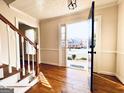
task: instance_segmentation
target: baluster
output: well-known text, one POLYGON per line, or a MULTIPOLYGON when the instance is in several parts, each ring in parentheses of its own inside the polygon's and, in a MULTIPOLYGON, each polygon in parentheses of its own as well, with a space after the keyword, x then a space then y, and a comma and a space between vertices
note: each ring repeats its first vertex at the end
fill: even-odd
POLYGON ((36 76, 38 76, 39 72, 39 47, 37 43, 36 46, 37 44, 36 55, 36 76))
POLYGON ((34 56, 36 55, 32 54, 32 72, 33 76, 35 76, 35 72, 34 65, 34 56))
POLYGON ((30 62, 30 46, 31 46, 29 42, 27 40, 26 42, 26 53, 28 57, 28 73, 32 72, 31 71, 30 65, 31 67, 30 62))
POLYGON ((0 63, 0 67, 2 64, 3 63, 0 63))
POLYGON ((22 45, 22 63, 23 61, 22 66, 22 71, 23 77, 25 74, 25 62, 24 57, 25 59, 24 54, 24 39, 25 38, 21 37, 22 45))
POLYGON ((19 40, 19 35, 16 31, 15 34, 16 41, 15 39, 16 45, 16 69, 19 70, 20 68, 20 63, 19 65, 20 61, 20 53, 19 40))
POLYGON ((30 73, 30 55, 28 53, 28 73, 30 73))
POLYGON ((6 25, 7 27, 7 33, 8 45, 8 61, 9 67, 8 65, 9 69, 9 73, 12 73, 12 68, 10 58, 10 46, 9 42, 10 44, 9 39, 10 35, 9 37, 10 29, 10 28, 8 24, 6 25))

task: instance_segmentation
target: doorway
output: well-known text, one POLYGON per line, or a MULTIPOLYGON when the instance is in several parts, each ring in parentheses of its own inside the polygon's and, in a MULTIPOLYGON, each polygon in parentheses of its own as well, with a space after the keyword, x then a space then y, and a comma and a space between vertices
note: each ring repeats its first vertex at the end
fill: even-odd
MULTIPOLYGON (((16 57, 17 63, 21 63, 20 64, 16 64, 17 69, 21 69, 20 68, 22 64, 22 55, 24 57, 24 61, 27 65, 27 63, 28 58, 31 62, 33 60, 31 56, 30 57, 29 59, 29 55, 31 54, 28 54, 32 52, 30 51, 34 51, 34 49, 29 43, 24 41, 23 44, 23 46, 22 45, 22 41, 23 41, 21 37, 17 34, 16 35, 16 48, 17 52, 16 55, 17 53, 16 57), (22 50, 24 53, 25 54, 22 54, 22 50), (22 46, 23 47, 23 51, 22 48, 22 46)), ((38 43, 38 27, 37 26, 33 26, 33 25, 24 21, 20 19, 16 19, 16 27, 21 30, 23 34, 33 42, 36 43, 38 43)), ((37 58, 34 58, 34 62, 36 59, 37 58)))
POLYGON ((67 29, 66 36, 66 40, 67 44, 66 49, 66 57, 67 55, 66 62, 66 67, 77 69, 84 70, 88 70, 88 51, 87 53, 88 49, 88 28, 87 21, 80 21, 82 22, 71 23, 73 24, 68 24, 66 25, 67 29))
MULTIPOLYGON (((88 34, 89 29, 88 22, 87 20, 83 20, 85 21, 81 21, 69 24, 63 25, 65 24, 61 25, 60 34, 61 39, 60 40, 61 44, 60 42, 60 48, 61 52, 59 53, 62 53, 60 57, 61 59, 60 67, 61 66, 63 66, 76 69, 83 70, 87 70, 88 66, 88 45, 89 47, 88 40, 89 42, 88 38, 89 32, 88 34)), ((100 58, 101 42, 101 16, 97 16, 95 17, 94 28, 94 37, 95 45, 94 50, 98 53, 94 55, 95 59, 94 57, 94 72, 98 72, 100 62, 98 62, 100 58)))
MULTIPOLYGON (((59 64, 60 66, 69 67, 82 70, 87 70, 87 63, 86 61, 88 60, 87 55, 88 52, 87 47, 87 41, 88 33, 87 33, 89 29, 87 26, 88 26, 88 21, 86 20, 82 21, 81 21, 73 23, 60 25, 59 38, 60 38, 59 40, 60 44, 59 45, 59 64), (78 54, 74 59, 73 61, 72 55, 75 56, 74 54, 78 54), (73 39, 73 37, 77 39, 78 40, 73 39), (78 45, 73 45, 73 43, 76 44, 78 45), (82 38, 83 40, 79 39, 82 38), (81 57, 82 55, 82 59, 81 57), (74 49, 75 48, 77 49, 74 49), (76 51, 73 51, 74 50, 76 51), (78 62, 75 62, 76 61, 78 62)), ((95 45, 94 49, 97 53, 94 56, 94 72, 99 72, 101 55, 101 16, 97 16, 95 17, 94 28, 94 37, 95 45)))
MULTIPOLYGON (((38 39, 37 36, 38 38, 37 28, 32 27, 23 23, 19 23, 19 29, 24 32, 21 32, 25 34, 24 35, 30 39, 33 43, 38 43, 38 39)), ((24 60, 26 63, 28 60, 28 55, 30 60, 31 62, 32 60, 32 59, 31 55, 34 54, 35 54, 35 50, 28 42, 24 42, 24 46, 23 44, 24 48, 22 51, 22 38, 20 36, 19 38, 19 43, 20 47, 19 45, 20 49, 20 62, 22 62, 22 57, 24 56, 25 57, 24 60), (24 55, 23 56, 22 52, 23 50, 24 51, 24 55)))

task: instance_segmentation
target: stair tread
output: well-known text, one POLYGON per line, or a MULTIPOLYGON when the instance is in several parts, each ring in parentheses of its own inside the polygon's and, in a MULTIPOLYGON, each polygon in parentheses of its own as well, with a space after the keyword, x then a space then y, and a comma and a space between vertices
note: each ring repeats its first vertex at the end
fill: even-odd
POLYGON ((28 82, 30 83, 34 81, 37 77, 32 77, 32 79, 28 82))
POLYGON ((23 76, 22 71, 20 71, 20 80, 17 81, 19 82, 23 80, 31 74, 27 73, 23 76))
POLYGON ((8 65, 3 64, 1 66, 0 64, 0 68, 3 68, 7 66, 8 65))
POLYGON ((0 67, 3 68, 4 73, 3 71, 4 75, 4 77, 2 78, 0 78, 0 80, 2 80, 11 76, 20 72, 21 71, 16 70, 16 68, 14 67, 12 67, 12 73, 9 73, 9 66, 4 64, 0 67))

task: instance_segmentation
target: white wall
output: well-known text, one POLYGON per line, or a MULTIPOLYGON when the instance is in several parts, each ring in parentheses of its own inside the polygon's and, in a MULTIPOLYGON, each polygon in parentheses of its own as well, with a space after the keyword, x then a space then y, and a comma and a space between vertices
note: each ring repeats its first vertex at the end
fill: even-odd
POLYGON ((121 1, 118 7, 118 31, 117 38, 118 36, 117 41, 117 58, 116 71, 116 75, 120 80, 121 81, 122 81, 124 85, 124 1, 122 0, 121 0, 122 2, 121 1))

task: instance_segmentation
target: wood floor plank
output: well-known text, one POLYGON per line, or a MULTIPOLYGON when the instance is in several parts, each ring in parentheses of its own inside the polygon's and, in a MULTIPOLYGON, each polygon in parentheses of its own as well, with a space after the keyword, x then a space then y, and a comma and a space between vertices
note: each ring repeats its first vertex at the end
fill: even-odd
POLYGON ((47 65, 43 64, 41 64, 40 67, 40 72, 42 72, 42 74, 45 78, 45 80, 43 79, 37 84, 28 91, 26 92, 29 93, 89 93, 88 82, 87 76, 88 74, 84 71, 77 70, 73 69, 60 67, 56 66, 47 65), (52 87, 49 87, 50 86, 52 87))
POLYGON ((121 83, 114 82, 108 79, 106 79, 106 78, 96 74, 94 74, 94 92, 92 93, 124 93, 124 85, 120 84, 121 83))
MULTIPOLYGON (((41 76, 43 76, 39 79, 42 79, 41 82, 39 82, 28 91, 25 93, 90 93, 89 91, 88 84, 88 80, 87 75, 89 74, 84 71, 78 70, 67 68, 66 68, 55 66, 43 64, 41 64, 40 67, 41 76)), ((118 85, 116 82, 115 84, 106 80, 107 79, 102 78, 98 77, 100 76, 94 75, 94 83, 93 81, 94 87, 94 92, 92 93, 124 93, 124 86, 122 85, 118 85)))

